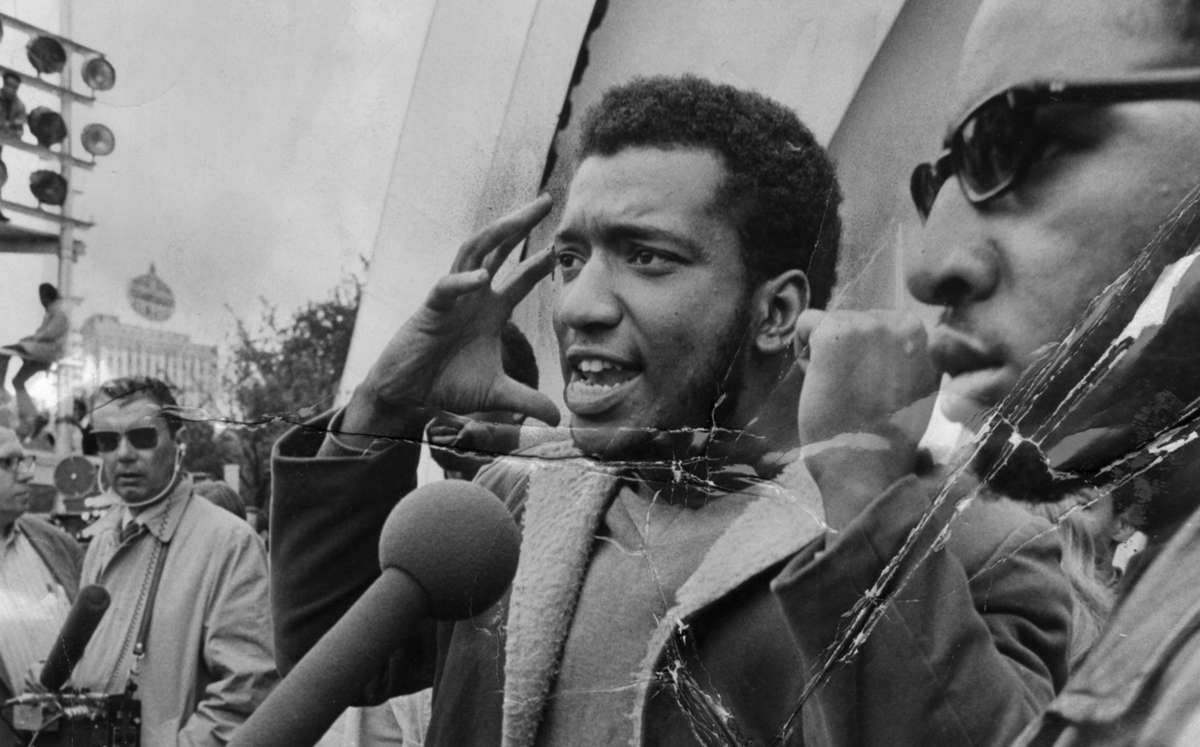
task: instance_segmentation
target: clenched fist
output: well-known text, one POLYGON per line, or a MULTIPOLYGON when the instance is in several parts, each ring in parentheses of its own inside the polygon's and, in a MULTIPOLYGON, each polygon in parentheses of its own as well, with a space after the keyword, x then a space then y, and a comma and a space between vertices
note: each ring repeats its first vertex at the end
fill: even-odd
POLYGON ((811 310, 803 313, 798 320, 797 344, 807 362, 798 408, 799 434, 810 469, 826 497, 827 518, 832 526, 842 526, 896 479, 914 470, 917 462, 917 444, 927 425, 939 379, 929 357, 925 330, 915 315, 884 311, 849 311, 827 312, 811 310))

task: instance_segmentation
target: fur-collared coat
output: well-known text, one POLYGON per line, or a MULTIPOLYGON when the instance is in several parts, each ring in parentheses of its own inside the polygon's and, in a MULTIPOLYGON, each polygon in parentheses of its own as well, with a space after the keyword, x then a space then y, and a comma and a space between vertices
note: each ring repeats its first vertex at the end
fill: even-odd
MULTIPOLYGON (((828 547, 818 489, 799 464, 754 490, 754 499, 710 549, 648 641, 642 672, 630 683, 638 689, 637 706, 628 716, 628 744, 770 744, 780 737, 819 658, 821 643, 831 640, 846 604, 867 588, 861 578, 876 557, 840 566, 838 546, 861 555, 861 528, 850 528, 828 547)), ((435 687, 428 745, 534 745, 597 531, 617 482, 604 465, 580 458, 564 445, 550 445, 533 458, 505 459, 479 477, 517 515, 523 534, 518 572, 508 595, 474 620, 430 625, 365 678, 362 702, 378 702, 391 695, 435 687)), ((907 649, 883 651, 896 640, 885 635, 866 641, 853 668, 857 688, 842 674, 832 682, 836 698, 855 700, 857 692, 904 693, 937 700, 938 676, 960 667, 997 675, 996 685, 909 724, 897 724, 902 733, 936 741, 992 732, 997 743, 1007 740, 1048 701, 1065 671, 1070 614, 1069 592, 1058 565, 1058 545, 1043 523, 1014 507, 980 503, 935 561, 949 568, 938 588, 921 587, 937 597, 915 607, 925 628, 911 631, 906 609, 884 618, 883 633, 896 626, 908 632, 907 649), (912 675, 905 681, 873 684, 871 662, 876 657, 909 659, 912 675), (998 726, 995 713, 1008 713, 998 726)), ((394 504, 415 487, 416 449, 402 444, 375 456, 318 456, 327 417, 286 434, 275 447, 272 517, 272 598, 280 668, 289 670, 378 575, 376 550, 382 522, 394 504)), ((831 699, 804 708, 784 744, 839 744, 847 733, 865 743, 890 743, 886 733, 840 731, 827 712, 831 699)), ((875 726, 887 723, 888 702, 874 699, 844 706, 875 726)), ((907 482, 898 488, 906 511, 922 503, 921 491, 907 482)), ((902 542, 908 527, 884 527, 885 542, 902 542)))

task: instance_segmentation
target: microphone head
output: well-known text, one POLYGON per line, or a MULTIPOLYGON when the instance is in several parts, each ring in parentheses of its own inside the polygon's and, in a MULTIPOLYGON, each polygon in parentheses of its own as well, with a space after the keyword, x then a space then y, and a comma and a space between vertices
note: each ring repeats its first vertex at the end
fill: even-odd
POLYGON ((446 480, 420 487, 404 497, 392 511, 383 527, 379 551, 381 568, 397 568, 411 576, 427 594, 432 618, 440 620, 465 619, 483 612, 502 597, 515 575, 520 543, 520 533, 509 511, 493 493, 479 485, 459 480, 446 480))
POLYGON ((104 588, 97 585, 89 585, 80 590, 50 651, 39 677, 41 683, 48 691, 57 691, 67 682, 74 667, 82 656, 91 638, 110 604, 110 595, 104 588))

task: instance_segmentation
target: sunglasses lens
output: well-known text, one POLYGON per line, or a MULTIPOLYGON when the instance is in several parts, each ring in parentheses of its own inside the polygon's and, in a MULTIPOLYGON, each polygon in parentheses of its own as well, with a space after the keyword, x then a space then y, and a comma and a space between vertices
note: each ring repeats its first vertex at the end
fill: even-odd
POLYGON ((986 199, 1006 187, 1014 179, 1022 153, 1023 137, 1022 128, 1018 124, 1016 114, 1005 97, 997 97, 981 107, 959 128, 955 150, 959 159, 957 170, 967 195, 973 200, 986 199))
POLYGON ((930 212, 942 185, 937 175, 935 165, 931 163, 921 163, 913 171, 910 178, 910 193, 916 209, 922 219, 927 218, 930 212))
POLYGON ((97 450, 101 452, 109 452, 114 451, 118 448, 121 436, 120 432, 112 431, 94 431, 92 434, 95 440, 97 450))
POLYGON ((157 445, 158 437, 157 429, 153 427, 138 427, 124 432, 114 431, 94 431, 92 435, 95 439, 97 450, 103 453, 118 450, 122 436, 128 439, 130 445, 136 449, 148 449, 153 448, 157 445))
POLYGON ((130 444, 136 449, 149 449, 156 446, 158 438, 158 433, 156 429, 152 427, 139 427, 126 431, 126 436, 129 440, 130 444))

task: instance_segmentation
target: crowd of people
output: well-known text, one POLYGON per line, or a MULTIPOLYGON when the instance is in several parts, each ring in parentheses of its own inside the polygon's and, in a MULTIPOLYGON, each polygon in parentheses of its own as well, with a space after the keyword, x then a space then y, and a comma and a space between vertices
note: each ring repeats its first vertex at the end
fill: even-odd
POLYGON ((29 466, 16 436, 0 429, 0 596, 18 615, 0 629, 0 697, 42 692, 37 670, 80 588, 102 585, 113 600, 71 676, 71 686, 138 701, 141 744, 223 744, 380 577, 378 550, 387 516, 415 490, 423 443, 450 477, 471 480, 496 495, 521 527, 515 578, 500 600, 461 620, 427 619, 357 676, 356 709, 322 744, 637 745, 1103 745, 1200 743, 1200 542, 1194 493, 1200 459, 1191 352, 1200 274, 1191 264, 1200 240, 1200 7, 1184 0, 1108 3, 984 0, 966 37, 940 158, 914 168, 910 189, 924 231, 901 264, 912 300, 941 311, 932 328, 909 312, 829 308, 837 282, 841 196, 835 164, 792 110, 760 94, 686 75, 637 79, 612 87, 583 118, 579 155, 551 247, 508 261, 553 204, 545 194, 469 236, 417 312, 395 332, 346 404, 284 434, 274 449, 270 552, 240 516, 236 492, 195 486, 182 472, 177 405, 164 383, 141 377, 102 385, 88 411, 107 486, 120 500, 88 530, 86 548, 23 510, 29 466), (509 315, 541 281, 555 285, 553 317, 569 421, 540 386, 534 352, 509 315), (926 446, 933 408, 961 432, 957 450, 936 457, 926 446), (1114 562, 1116 545, 1137 530, 1147 547, 1129 562, 1114 562))

